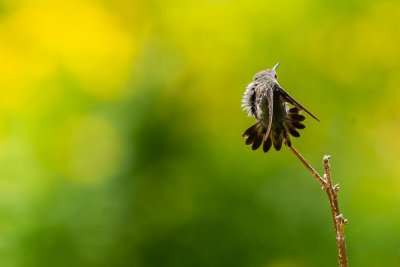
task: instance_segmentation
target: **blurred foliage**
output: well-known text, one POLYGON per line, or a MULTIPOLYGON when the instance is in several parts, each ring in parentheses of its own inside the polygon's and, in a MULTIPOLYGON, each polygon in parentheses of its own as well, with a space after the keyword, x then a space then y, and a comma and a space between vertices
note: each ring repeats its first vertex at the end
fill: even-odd
POLYGON ((349 220, 346 232, 349 261, 352 266, 395 266, 399 263, 400 225, 400 140, 396 135, 400 129, 400 64, 400 3, 396 1, 318 1, 314 0, 252 1, 207 0, 203 1, 111 0, 76 0, 64 1, 0 0, 0 266, 229 266, 272 267, 337 266, 336 245, 328 202, 318 183, 286 148, 279 152, 254 152, 245 145, 240 133, 255 122, 240 108, 242 94, 255 73, 281 62, 278 72, 280 84, 320 119, 320 123, 308 118, 301 138, 293 140, 294 146, 320 171, 323 154, 332 154, 333 179, 341 185, 339 201, 342 211, 349 220))

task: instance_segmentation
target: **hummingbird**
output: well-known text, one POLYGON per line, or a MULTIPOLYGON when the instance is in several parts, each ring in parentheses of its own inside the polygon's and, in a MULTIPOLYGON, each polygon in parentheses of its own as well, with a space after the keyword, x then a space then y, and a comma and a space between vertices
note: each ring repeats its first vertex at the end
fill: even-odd
POLYGON ((276 68, 280 65, 279 61, 272 69, 262 70, 255 75, 252 82, 246 88, 242 101, 242 108, 248 112, 248 116, 254 117, 258 122, 246 130, 242 135, 246 140, 245 145, 252 145, 252 149, 257 150, 263 143, 263 152, 268 152, 273 144, 276 151, 280 150, 283 143, 290 148, 291 144, 289 134, 295 137, 300 137, 298 129, 304 129, 305 125, 301 122, 306 118, 299 112, 304 111, 316 120, 320 121, 302 105, 291 96, 281 87, 277 81, 277 77, 276 68), (289 107, 288 103, 292 105, 294 107, 289 107))

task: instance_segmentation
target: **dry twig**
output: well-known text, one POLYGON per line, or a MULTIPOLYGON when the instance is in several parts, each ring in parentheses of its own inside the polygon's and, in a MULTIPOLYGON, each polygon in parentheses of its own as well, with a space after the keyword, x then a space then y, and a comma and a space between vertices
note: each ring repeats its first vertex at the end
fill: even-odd
POLYGON ((318 181, 322 185, 322 189, 326 192, 328 196, 334 223, 336 235, 337 244, 338 252, 338 256, 340 267, 347 267, 348 265, 344 235, 344 227, 348 222, 343 216, 340 212, 339 209, 337 197, 337 193, 339 189, 339 185, 337 184, 333 186, 331 178, 331 171, 329 162, 330 156, 324 156, 323 163, 325 170, 324 179, 320 176, 293 146, 290 146, 290 148, 293 152, 305 166, 318 181))

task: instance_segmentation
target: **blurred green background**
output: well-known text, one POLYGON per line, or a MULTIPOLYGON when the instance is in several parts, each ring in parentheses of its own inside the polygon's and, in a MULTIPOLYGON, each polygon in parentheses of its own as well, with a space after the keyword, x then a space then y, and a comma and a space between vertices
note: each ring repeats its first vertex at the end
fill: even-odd
POLYGON ((322 155, 332 154, 333 181, 341 184, 339 199, 341 210, 350 223, 345 230, 350 266, 400 266, 400 140, 397 135, 400 129, 400 1, 320 1, 312 0, 252 1, 106 0, 90 1, 0 0, 0 266, 155 266, 160 267, 217 266, 280 267, 337 266, 336 241, 327 197, 317 182, 285 146, 281 152, 252 151, 245 145, 241 133, 255 122, 241 108, 242 94, 255 73, 281 62, 278 72, 280 85, 320 119, 320 124, 308 116, 300 139, 293 139, 293 145, 322 173, 322 155))

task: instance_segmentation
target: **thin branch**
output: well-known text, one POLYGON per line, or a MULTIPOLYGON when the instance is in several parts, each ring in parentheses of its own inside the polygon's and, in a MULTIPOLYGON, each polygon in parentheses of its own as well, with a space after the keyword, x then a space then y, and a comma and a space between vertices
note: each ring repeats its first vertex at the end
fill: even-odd
POLYGON ((294 153, 305 166, 318 181, 323 187, 322 188, 327 194, 328 196, 332 214, 335 229, 337 244, 338 252, 338 256, 340 267, 348 267, 348 262, 345 242, 344 235, 344 227, 348 222, 343 216, 340 212, 339 209, 337 197, 337 193, 339 189, 338 185, 333 186, 331 176, 331 170, 329 162, 330 156, 324 156, 323 163, 325 171, 324 178, 321 177, 302 156, 293 146, 290 146, 291 151, 294 153))
POLYGON ((302 156, 293 146, 288 147, 292 150, 292 151, 300 160, 311 173, 318 181, 323 186, 327 185, 326 184, 326 183, 322 178, 311 166, 302 156))
POLYGON ((323 162, 325 170, 325 178, 327 185, 324 190, 327 192, 331 208, 333 219, 335 225, 336 237, 337 241, 338 253, 339 262, 341 267, 348 267, 348 262, 345 242, 344 235, 344 227, 348 222, 343 216, 340 212, 339 209, 337 197, 337 193, 339 189, 338 185, 333 186, 331 178, 331 171, 329 161, 330 156, 324 156, 323 162))

